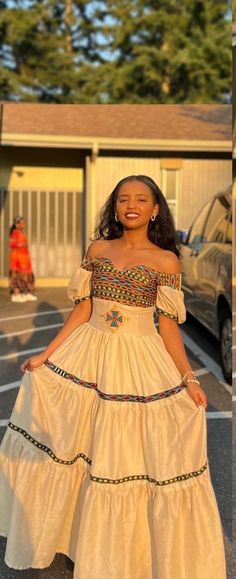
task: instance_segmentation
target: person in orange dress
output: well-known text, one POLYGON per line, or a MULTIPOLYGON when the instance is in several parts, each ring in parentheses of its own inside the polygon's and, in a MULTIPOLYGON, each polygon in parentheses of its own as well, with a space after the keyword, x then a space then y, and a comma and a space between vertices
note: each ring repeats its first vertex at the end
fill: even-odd
POLYGON ((10 229, 10 240, 9 245, 10 253, 9 260, 10 264, 9 273, 9 284, 12 302, 17 302, 34 301, 38 299, 34 294, 34 288, 35 280, 28 248, 28 242, 27 237, 24 231, 25 223, 23 216, 16 216, 10 229))

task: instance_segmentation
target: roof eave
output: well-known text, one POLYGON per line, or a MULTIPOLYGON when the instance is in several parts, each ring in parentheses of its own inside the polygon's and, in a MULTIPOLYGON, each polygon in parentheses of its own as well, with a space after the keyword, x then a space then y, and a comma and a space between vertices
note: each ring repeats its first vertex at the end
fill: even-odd
POLYGON ((8 133, 2 133, 1 144, 5 147, 14 147, 19 146, 24 147, 61 148, 94 149, 94 144, 100 150, 121 150, 154 151, 162 151, 211 152, 232 152, 232 140, 204 140, 168 139, 140 139, 105 137, 97 137, 96 135, 88 137, 78 136, 56 135, 44 135, 8 133))

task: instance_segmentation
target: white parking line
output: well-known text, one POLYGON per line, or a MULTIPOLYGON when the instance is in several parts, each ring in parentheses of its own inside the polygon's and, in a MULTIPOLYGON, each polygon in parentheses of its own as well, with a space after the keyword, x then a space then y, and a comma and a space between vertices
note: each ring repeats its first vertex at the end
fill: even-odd
POLYGON ((25 350, 14 352, 10 354, 6 355, 0 356, 0 361, 3 360, 13 359, 22 356, 28 355, 28 354, 40 352, 47 348, 46 347, 45 345, 44 347, 36 348, 25 350))
POLYGON ((52 315, 65 312, 71 311, 71 308, 68 308, 64 309, 46 310, 42 312, 34 312, 30 314, 21 315, 8 317, 2 318, 0 318, 0 322, 5 321, 20 319, 22 319, 32 317, 34 316, 35 317, 46 315, 52 315))
POLYGON ((206 415, 208 419, 222 419, 220 418, 227 419, 231 419, 232 417, 232 411, 217 411, 213 412, 206 412, 206 415))
POLYGON ((20 381, 18 381, 10 383, 0 386, 0 394, 4 392, 8 391, 15 388, 18 388, 20 384, 20 381))
POLYGON ((194 370, 195 375, 198 376, 203 375, 209 373, 209 372, 208 368, 204 367, 196 370, 194 370))
POLYGON ((232 386, 231 386, 224 381, 219 380, 219 382, 229 394, 232 394, 232 386))
POLYGON ((195 354, 197 358, 201 360, 205 367, 207 367, 209 371, 214 375, 227 392, 232 393, 232 387, 225 382, 223 374, 220 365, 216 362, 197 345, 192 338, 191 338, 181 329, 182 334, 185 345, 191 350, 191 352, 195 354))
POLYGON ((64 325, 64 323, 57 323, 59 324, 54 324, 45 326, 35 327, 37 328, 32 328, 25 330, 20 331, 7 334, 0 335, 0 339, 4 339, 6 338, 13 337, 25 334, 31 333, 35 334, 34 333, 50 329, 60 327, 64 325))

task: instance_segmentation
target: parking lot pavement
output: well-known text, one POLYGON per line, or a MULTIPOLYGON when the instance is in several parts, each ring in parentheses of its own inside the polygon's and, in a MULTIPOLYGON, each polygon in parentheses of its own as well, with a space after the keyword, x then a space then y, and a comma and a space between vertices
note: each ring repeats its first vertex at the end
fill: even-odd
MULTIPOLYGON (((232 459, 231 454, 232 442, 231 423, 232 409, 231 388, 225 383, 220 368, 217 341, 201 326, 189 316, 187 322, 180 326, 190 362, 196 372, 208 398, 207 418, 208 432, 208 454, 211 476, 219 508, 223 529, 228 571, 227 579, 233 579, 230 566, 231 550, 231 469, 232 459)), ((25 358, 44 348, 57 333, 72 307, 72 303, 66 298, 66 288, 38 289, 39 300, 35 302, 29 302, 21 304, 11 304, 7 290, 0 289, 0 298, 2 305, 0 319, 0 440, 3 435, 16 397, 20 380, 22 375, 18 367, 25 358)), ((15 571, 7 567, 3 562, 4 554, 5 539, 0 539, 0 579, 16 579, 20 577, 27 579, 73 579, 73 563, 63 555, 57 554, 51 566, 43 570, 35 570, 15 571)))

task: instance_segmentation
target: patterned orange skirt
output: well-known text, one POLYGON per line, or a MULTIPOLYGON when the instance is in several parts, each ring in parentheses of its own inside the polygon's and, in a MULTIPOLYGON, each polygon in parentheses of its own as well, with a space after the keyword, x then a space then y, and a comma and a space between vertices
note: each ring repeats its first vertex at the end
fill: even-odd
POLYGON ((12 233, 10 237, 9 274, 9 285, 11 293, 16 293, 15 290, 17 290, 21 293, 33 292, 35 279, 32 269, 32 266, 28 248, 27 236, 22 232, 15 229, 12 233))

